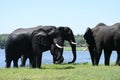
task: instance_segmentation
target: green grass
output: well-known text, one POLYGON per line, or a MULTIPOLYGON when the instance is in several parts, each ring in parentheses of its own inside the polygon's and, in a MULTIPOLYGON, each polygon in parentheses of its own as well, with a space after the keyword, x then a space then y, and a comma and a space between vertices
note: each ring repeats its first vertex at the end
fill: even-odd
POLYGON ((61 64, 55 65, 57 64, 52 64, 42 65, 42 69, 38 69, 24 68, 8 68, 10 69, 2 68, 0 70, 0 80, 120 80, 120 67, 118 66, 112 66, 114 65, 106 66, 102 65, 96 66, 92 66, 91 64, 85 63, 83 64, 61 64))

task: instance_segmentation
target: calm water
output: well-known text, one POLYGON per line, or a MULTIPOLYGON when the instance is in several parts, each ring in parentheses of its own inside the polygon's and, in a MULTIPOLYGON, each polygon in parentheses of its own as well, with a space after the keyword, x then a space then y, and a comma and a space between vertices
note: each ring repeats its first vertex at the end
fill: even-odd
MULTIPOLYGON (((87 63, 85 62, 91 63, 91 61, 90 56, 88 51, 77 51, 77 59, 75 63, 87 63)), ((42 64, 52 64, 52 59, 53 61, 51 54, 50 55, 49 51, 45 52, 43 54, 42 60, 42 64)), ((0 68, 6 67, 5 66, 5 54, 4 49, 0 49, 0 68)), ((73 56, 71 51, 64 51, 63 55, 64 57, 64 63, 66 63, 70 61, 71 61, 73 56)), ((116 56, 117 56, 115 51, 113 51, 111 57, 110 61, 113 62, 117 61, 116 60, 116 56)), ((104 55, 102 54, 100 61, 100 63, 104 63, 104 55)), ((29 65, 29 61, 27 59, 27 65, 29 65)), ((20 59, 19 61, 19 66, 20 64, 20 59)))

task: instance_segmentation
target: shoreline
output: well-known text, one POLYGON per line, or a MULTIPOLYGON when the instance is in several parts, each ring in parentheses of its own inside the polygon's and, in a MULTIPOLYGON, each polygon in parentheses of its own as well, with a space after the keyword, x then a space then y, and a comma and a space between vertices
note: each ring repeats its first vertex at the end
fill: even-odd
MULTIPOLYGON (((76 47, 76 51, 87 51, 89 49, 86 47, 76 47)), ((67 51, 71 51, 71 47, 64 47, 64 50, 67 51)))

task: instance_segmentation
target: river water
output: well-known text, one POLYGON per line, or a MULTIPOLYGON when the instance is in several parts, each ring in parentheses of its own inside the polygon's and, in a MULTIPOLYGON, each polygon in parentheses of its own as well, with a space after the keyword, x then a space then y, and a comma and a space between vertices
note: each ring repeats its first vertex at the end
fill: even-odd
MULTIPOLYGON (((90 56, 88 51, 77 51, 77 58, 75 62, 76 63, 91 63, 91 61, 90 56)), ((47 51, 43 53, 42 60, 42 64, 52 64, 53 62, 52 56, 51 55, 49 51, 47 51)), ((0 68, 4 68, 6 63, 5 62, 5 53, 4 49, 0 49, 0 68)), ((63 53, 64 59, 64 63, 66 63, 72 60, 73 56, 71 51, 64 51, 63 53)), ((110 61, 111 63, 116 61, 117 55, 115 51, 113 51, 111 56, 110 61)), ((103 64, 104 62, 104 56, 102 52, 102 55, 100 59, 100 63, 103 64)), ((27 64, 26 62, 27 66, 29 65, 29 61, 27 59, 27 64)), ((19 59, 19 64, 20 66, 20 62, 21 62, 19 59)), ((12 62, 11 67, 13 64, 12 62)))

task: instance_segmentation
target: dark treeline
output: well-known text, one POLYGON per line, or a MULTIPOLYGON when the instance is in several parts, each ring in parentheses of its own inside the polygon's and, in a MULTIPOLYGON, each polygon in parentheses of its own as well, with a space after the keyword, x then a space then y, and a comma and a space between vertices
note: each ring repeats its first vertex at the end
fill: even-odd
MULTIPOLYGON (((77 47, 81 47, 86 46, 86 43, 83 37, 83 35, 78 35, 80 34, 76 35, 75 34, 75 38, 77 43, 77 47)), ((4 49, 5 43, 7 38, 9 34, 0 34, 0 48, 3 49, 4 49)), ((64 46, 69 47, 70 46, 68 42, 66 41, 64 45, 64 46)))
POLYGON ((8 34, 0 34, 0 48, 3 49, 5 45, 6 40, 8 36, 8 34))

